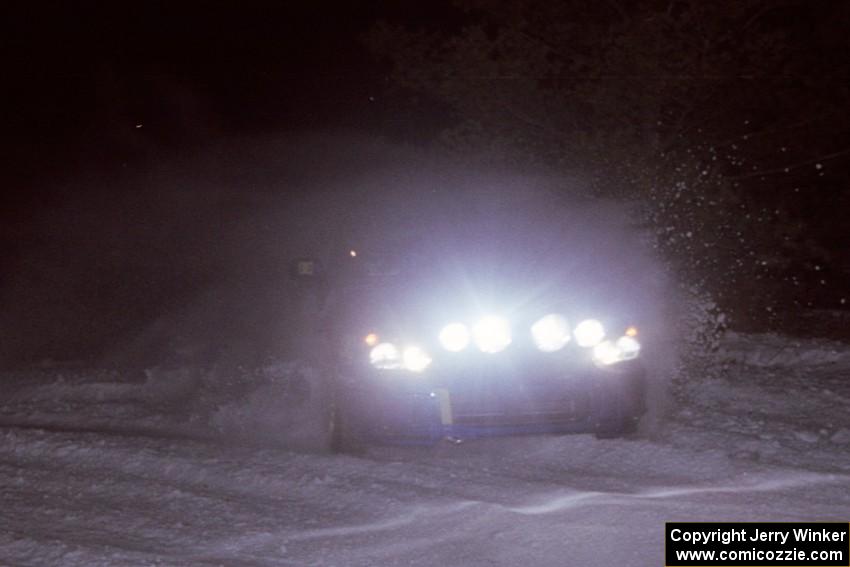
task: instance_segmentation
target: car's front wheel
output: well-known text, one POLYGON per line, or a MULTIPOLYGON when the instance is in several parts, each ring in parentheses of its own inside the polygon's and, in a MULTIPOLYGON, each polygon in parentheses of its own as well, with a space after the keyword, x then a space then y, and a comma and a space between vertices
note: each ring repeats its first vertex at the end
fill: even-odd
POLYGON ((597 439, 612 439, 626 437, 637 432, 640 418, 636 417, 625 417, 620 419, 597 422, 594 434, 597 439))
POLYGON ((335 402, 331 406, 328 424, 328 430, 329 448, 332 453, 361 454, 365 449, 365 444, 358 437, 355 432, 355 428, 352 426, 351 415, 346 413, 346 408, 342 405, 335 402))
POLYGON ((617 377, 609 383, 598 388, 595 396, 596 416, 594 431, 597 438, 602 439, 618 438, 634 434, 638 429, 638 425, 646 410, 646 395, 644 375, 643 370, 639 368, 634 371, 617 377))

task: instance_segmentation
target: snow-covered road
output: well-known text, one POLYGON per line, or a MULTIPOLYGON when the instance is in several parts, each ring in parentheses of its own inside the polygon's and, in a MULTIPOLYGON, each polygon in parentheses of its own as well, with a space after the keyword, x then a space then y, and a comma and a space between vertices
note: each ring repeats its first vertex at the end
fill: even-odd
MULTIPOLYGON (((773 336, 733 336, 716 362, 727 370, 687 381, 664 428, 650 439, 598 441, 587 435, 493 439, 423 448, 374 448, 359 457, 299 452, 267 444, 249 445, 246 437, 223 434, 239 420, 254 413, 218 405, 218 413, 179 419, 160 400, 177 399, 184 390, 176 383, 160 388, 167 396, 152 393, 151 381, 117 384, 90 376, 45 374, 7 379, 10 393, 0 406, 0 565, 662 565, 664 521, 849 521, 850 513, 850 346, 822 341, 801 342, 773 336), (216 424, 222 434, 203 439, 198 425, 216 424)), ((257 430, 272 425, 258 418, 257 430)))

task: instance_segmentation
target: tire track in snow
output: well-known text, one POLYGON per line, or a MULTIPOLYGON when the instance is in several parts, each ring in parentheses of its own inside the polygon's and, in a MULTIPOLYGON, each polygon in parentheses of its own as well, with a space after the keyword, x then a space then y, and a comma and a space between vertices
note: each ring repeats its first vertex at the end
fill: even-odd
POLYGON ((558 512, 582 506, 599 505, 626 505, 642 500, 667 500, 688 498, 693 496, 727 494, 743 494, 780 491, 829 484, 846 484, 850 490, 850 475, 842 475, 794 472, 755 480, 745 479, 743 483, 737 484, 728 483, 712 485, 683 486, 643 490, 632 493, 617 492, 581 491, 574 491, 564 495, 553 497, 546 497, 544 502, 525 506, 505 508, 509 511, 525 515, 536 515, 558 512))

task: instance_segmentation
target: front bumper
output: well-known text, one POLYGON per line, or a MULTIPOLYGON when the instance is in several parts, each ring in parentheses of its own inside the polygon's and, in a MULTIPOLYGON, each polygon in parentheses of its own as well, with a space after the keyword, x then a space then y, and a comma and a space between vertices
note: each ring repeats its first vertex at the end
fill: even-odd
POLYGON ((598 431, 609 425, 638 420, 645 411, 645 373, 641 364, 635 360, 603 368, 587 364, 561 368, 556 371, 543 367, 523 369, 501 365, 436 368, 431 372, 416 374, 400 371, 383 371, 365 367, 343 369, 337 385, 336 408, 343 435, 351 440, 384 443, 422 444, 433 443, 445 437, 463 438, 544 433, 573 433, 598 431))

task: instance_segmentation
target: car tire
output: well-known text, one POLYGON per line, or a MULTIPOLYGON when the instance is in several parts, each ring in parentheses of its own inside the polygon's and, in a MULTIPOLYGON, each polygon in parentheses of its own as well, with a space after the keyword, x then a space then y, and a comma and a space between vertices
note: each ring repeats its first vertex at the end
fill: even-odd
POLYGON ((594 432, 595 437, 600 440, 622 438, 635 434, 638 429, 639 418, 631 417, 627 417, 598 423, 594 432))
POLYGON ((329 437, 329 448, 331 453, 338 454, 361 455, 365 452, 366 448, 363 442, 357 440, 350 428, 346 426, 346 422, 344 416, 344 412, 335 404, 331 410, 328 429, 329 437))
POLYGON ((646 394, 642 377, 634 379, 632 387, 625 387, 614 392, 609 392, 614 398, 616 411, 605 416, 596 423, 594 433, 597 439, 609 439, 626 437, 635 434, 638 430, 638 426, 646 408, 645 398, 646 394))
POLYGON ((344 452, 344 448, 343 427, 339 411, 335 404, 331 408, 328 423, 328 430, 329 448, 332 453, 339 453, 344 452))

